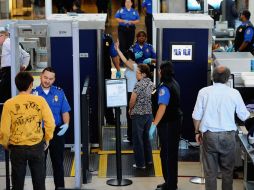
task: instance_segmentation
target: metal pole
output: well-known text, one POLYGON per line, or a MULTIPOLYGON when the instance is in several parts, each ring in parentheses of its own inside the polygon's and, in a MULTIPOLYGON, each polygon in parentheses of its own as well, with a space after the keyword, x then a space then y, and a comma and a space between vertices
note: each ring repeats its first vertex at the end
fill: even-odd
POLYGON ((74 116, 74 140, 75 146, 74 144, 75 154, 75 187, 80 189, 81 185, 81 148, 81 135, 80 128, 81 124, 80 117, 80 70, 79 49, 79 24, 77 21, 73 21, 72 24, 72 30, 73 50, 73 90, 74 108, 73 112, 75 113, 74 116))
POLYGON ((204 5, 204 14, 208 15, 208 4, 207 0, 205 0, 203 1, 204 5))
POLYGON ((12 97, 17 95, 17 91, 15 83, 15 77, 17 73, 19 70, 20 66, 19 61, 19 57, 18 40, 16 36, 16 25, 15 23, 11 23, 10 26, 10 46, 12 51, 11 52, 11 91, 12 97))
POLYGON ((201 171, 201 175, 199 178, 198 176, 190 178, 190 182, 196 184, 205 184, 204 172, 203 168, 203 164, 202 151, 202 145, 200 145, 200 157, 201 171))
POLYGON ((45 17, 46 19, 50 16, 52 15, 52 0, 45 0, 45 17))
MULTIPOLYGON (((160 0, 155 0, 157 1, 152 1, 153 5, 152 3, 152 11, 153 15, 155 13, 160 13, 160 0)), ((152 30, 153 30, 152 32, 153 36, 152 40, 153 38, 152 44, 153 42, 153 46, 155 50, 156 51, 157 51, 156 48, 156 42, 157 44, 156 39, 156 30, 155 25, 153 20, 152 25, 153 25, 152 30)))
POLYGON ((121 153, 121 137, 120 120, 120 108, 118 107, 119 108, 115 108, 116 116, 116 120, 117 124, 115 129, 116 137, 116 153, 117 169, 117 180, 121 181, 122 179, 122 170, 121 153))
POLYGON ((156 47, 157 51, 157 56, 156 71, 156 80, 155 82, 156 86, 158 85, 160 80, 159 77, 158 73, 159 67, 162 62, 162 49, 163 43, 162 39, 163 41, 162 30, 164 29, 160 28, 157 28, 157 40, 156 38, 157 44, 156 42, 157 48, 156 47))
POLYGON ((116 126, 115 130, 116 136, 116 158, 117 166, 116 164, 117 170, 117 179, 111 179, 107 181, 107 184, 113 186, 124 186, 131 185, 132 183, 132 181, 128 179, 122 179, 122 170, 121 153, 121 136, 120 119, 120 107, 116 107, 115 109, 116 115, 116 126))
POLYGON ((6 190, 10 190, 10 178, 9 163, 9 151, 7 150, 5 150, 5 160, 6 174, 6 190))
POLYGON ((102 62, 102 53, 101 55, 102 49, 102 30, 97 30, 97 83, 98 105, 97 110, 98 108, 98 121, 97 126, 98 124, 98 131, 99 141, 100 147, 102 144, 102 125, 104 117, 103 113, 104 107, 104 88, 103 83, 104 85, 103 79, 104 81, 104 75, 103 71, 104 66, 102 62))

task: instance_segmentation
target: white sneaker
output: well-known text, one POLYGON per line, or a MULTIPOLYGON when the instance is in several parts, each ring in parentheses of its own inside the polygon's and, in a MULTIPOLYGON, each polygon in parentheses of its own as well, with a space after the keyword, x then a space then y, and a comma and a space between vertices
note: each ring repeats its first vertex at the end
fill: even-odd
POLYGON ((127 139, 123 139, 123 142, 127 143, 131 142, 127 139))
POLYGON ((137 165, 135 164, 133 164, 133 167, 137 169, 145 169, 146 167, 145 166, 141 167, 137 167, 137 165))

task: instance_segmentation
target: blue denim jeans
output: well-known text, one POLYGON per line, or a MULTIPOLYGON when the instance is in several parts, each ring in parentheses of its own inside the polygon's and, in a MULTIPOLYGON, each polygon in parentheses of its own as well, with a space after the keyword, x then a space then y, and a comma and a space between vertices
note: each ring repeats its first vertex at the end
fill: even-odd
POLYGON ((152 149, 149 138, 149 129, 151 125, 152 121, 152 116, 151 114, 147 114, 145 115, 135 115, 131 116, 132 120, 132 128, 133 126, 132 132, 133 144, 134 156, 137 168, 138 167, 144 167, 145 165, 145 163, 151 163, 152 161, 152 149))
POLYGON ((12 173, 12 178, 13 190, 23 190, 27 164, 28 163, 31 172, 33 187, 34 190, 45 190, 45 165, 44 158, 45 160, 44 148, 44 144, 42 141, 41 143, 34 145, 30 146, 22 145, 23 146, 15 145, 11 145, 9 146, 10 150, 10 154, 12 173))

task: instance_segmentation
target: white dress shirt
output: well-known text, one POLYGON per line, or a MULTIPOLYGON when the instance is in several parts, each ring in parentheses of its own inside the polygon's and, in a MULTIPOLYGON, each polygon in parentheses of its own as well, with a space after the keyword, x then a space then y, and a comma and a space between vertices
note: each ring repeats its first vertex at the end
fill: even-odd
POLYGON ((201 132, 205 132, 208 130, 212 132, 229 131, 235 131, 237 130, 235 122, 235 113, 237 114, 238 118, 244 121, 248 118, 250 114, 245 105, 239 92, 235 89, 231 88, 224 84, 218 83, 214 83, 212 86, 206 87, 199 91, 198 95, 192 116, 193 119, 197 120, 201 120, 199 129, 201 132))
MULTIPOLYGON (((4 42, 2 46, 1 63, 1 67, 10 67, 11 65, 11 51, 10 38, 7 38, 4 42)), ((30 59, 30 57, 29 53, 28 53, 19 46, 19 60, 20 66, 22 66, 27 67, 29 63, 30 59)))
POLYGON ((127 88, 128 92, 132 92, 137 81, 136 77, 137 65, 135 62, 133 65, 133 70, 132 70, 127 67, 124 74, 125 74, 126 80, 127 78, 127 88))

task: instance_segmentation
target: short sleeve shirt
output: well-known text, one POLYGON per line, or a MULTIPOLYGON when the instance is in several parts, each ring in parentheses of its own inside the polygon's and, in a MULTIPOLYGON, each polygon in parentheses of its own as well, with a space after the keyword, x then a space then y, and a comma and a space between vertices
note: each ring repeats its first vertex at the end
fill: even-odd
MULTIPOLYGON (((117 18, 130 21, 139 20, 140 18, 139 14, 138 13, 135 9, 131 8, 129 11, 128 9, 124 7, 124 8, 119 9, 115 15, 115 18, 117 18)), ((130 24, 123 23, 119 23, 120 26, 127 26, 130 24)))
POLYGON ((64 91, 60 88, 55 86, 51 86, 51 87, 48 94, 46 94, 43 90, 41 86, 39 86, 34 89, 32 93, 36 95, 43 96, 49 105, 49 107, 50 107, 54 117, 56 126, 58 126, 62 125, 63 121, 62 120, 62 114, 71 110, 70 106, 65 96, 64 91))
POLYGON ((152 114, 152 107, 151 96, 153 89, 153 84, 149 78, 144 78, 142 79, 136 83, 136 84, 133 91, 134 92, 138 95, 137 96, 136 102, 132 110, 131 115, 139 115, 152 114))
POLYGON ((158 105, 162 104, 167 105, 169 104, 170 97, 170 93, 168 88, 164 86, 162 86, 159 88, 158 99, 158 105))

